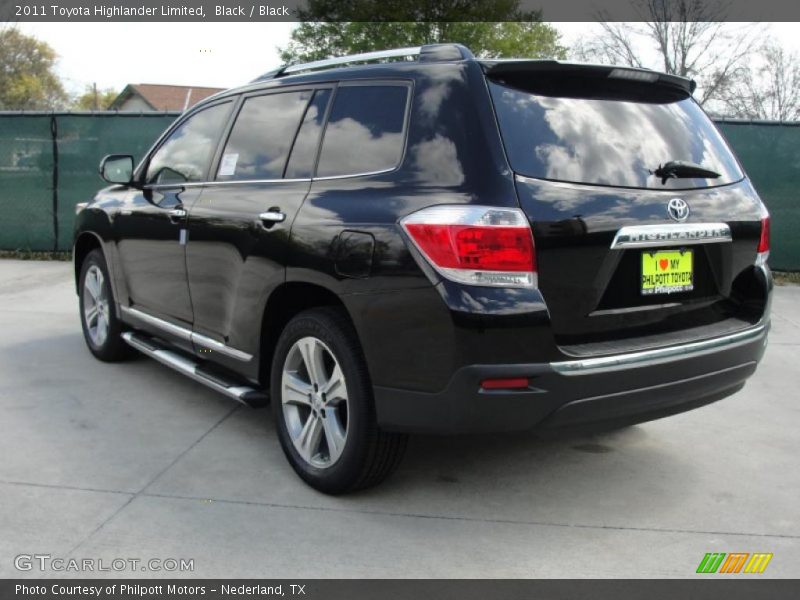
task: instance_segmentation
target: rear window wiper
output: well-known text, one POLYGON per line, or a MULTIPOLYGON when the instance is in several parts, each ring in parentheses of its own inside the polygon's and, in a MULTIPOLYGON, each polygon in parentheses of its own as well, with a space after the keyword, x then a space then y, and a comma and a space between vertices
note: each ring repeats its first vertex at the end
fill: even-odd
POLYGON ((662 184, 666 183, 667 179, 674 178, 715 178, 720 177, 720 173, 707 169, 701 165, 685 161, 670 161, 649 172, 651 174, 662 179, 662 184))

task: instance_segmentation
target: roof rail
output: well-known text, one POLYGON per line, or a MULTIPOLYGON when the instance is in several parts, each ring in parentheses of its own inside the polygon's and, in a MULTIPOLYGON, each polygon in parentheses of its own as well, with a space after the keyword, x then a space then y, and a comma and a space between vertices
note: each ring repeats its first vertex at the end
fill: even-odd
POLYGON ((410 47, 363 53, 331 58, 312 62, 284 65, 257 78, 253 82, 268 80, 295 73, 307 71, 319 70, 356 63, 376 62, 388 58, 403 58, 414 57, 421 62, 465 59, 474 57, 470 50, 459 44, 431 44, 423 46, 410 47))

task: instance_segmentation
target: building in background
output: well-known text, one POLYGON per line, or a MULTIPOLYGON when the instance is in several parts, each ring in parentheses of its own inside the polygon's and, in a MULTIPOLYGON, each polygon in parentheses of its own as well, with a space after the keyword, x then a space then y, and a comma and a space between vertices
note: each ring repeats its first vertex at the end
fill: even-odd
POLYGON ((170 111, 184 111, 200 101, 223 90, 223 88, 150 84, 128 84, 110 106, 109 110, 133 112, 170 111))

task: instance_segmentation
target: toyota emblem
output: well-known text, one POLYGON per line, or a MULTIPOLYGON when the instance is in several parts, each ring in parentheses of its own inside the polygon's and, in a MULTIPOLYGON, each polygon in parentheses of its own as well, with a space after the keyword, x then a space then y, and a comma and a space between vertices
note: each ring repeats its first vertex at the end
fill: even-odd
POLYGON ((683 222, 688 218, 690 210, 688 204, 683 200, 679 198, 674 198, 669 201, 667 209, 669 215, 674 221, 683 222))

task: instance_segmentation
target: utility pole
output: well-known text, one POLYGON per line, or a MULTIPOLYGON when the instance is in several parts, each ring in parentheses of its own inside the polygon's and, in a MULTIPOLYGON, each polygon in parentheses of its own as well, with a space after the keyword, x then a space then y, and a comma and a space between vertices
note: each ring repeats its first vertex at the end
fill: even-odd
POLYGON ((96 111, 99 109, 98 102, 98 98, 97 85, 95 81, 93 84, 93 110, 96 111))

